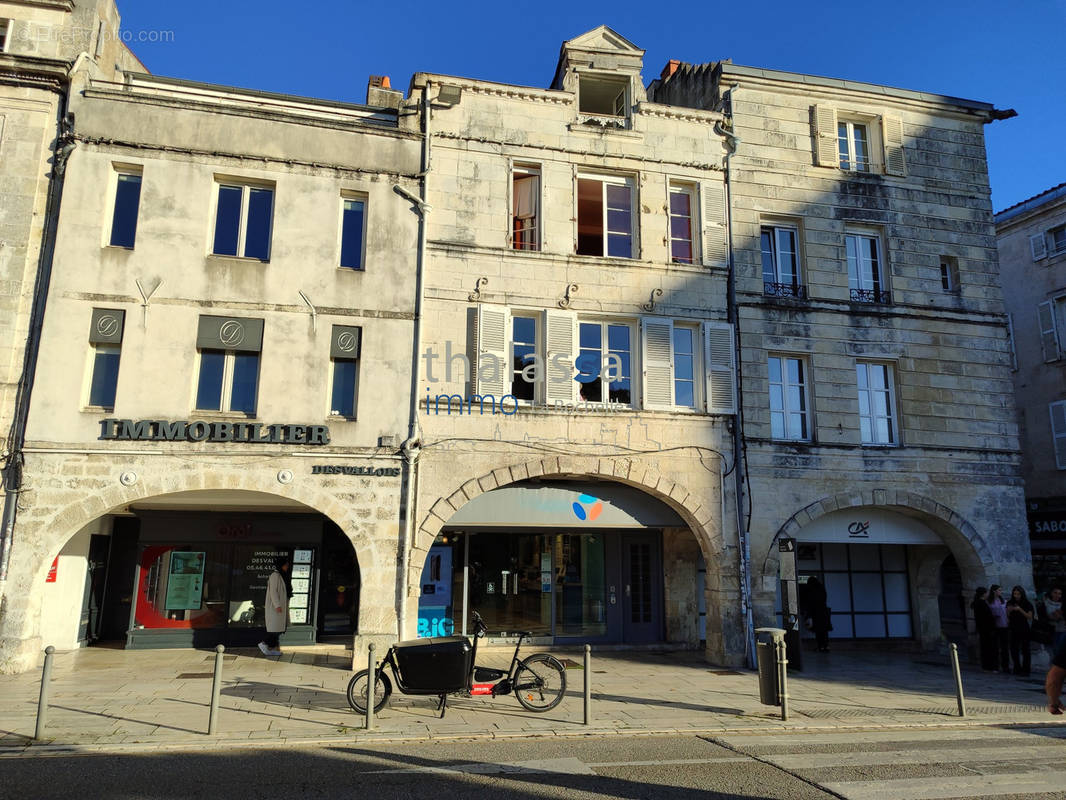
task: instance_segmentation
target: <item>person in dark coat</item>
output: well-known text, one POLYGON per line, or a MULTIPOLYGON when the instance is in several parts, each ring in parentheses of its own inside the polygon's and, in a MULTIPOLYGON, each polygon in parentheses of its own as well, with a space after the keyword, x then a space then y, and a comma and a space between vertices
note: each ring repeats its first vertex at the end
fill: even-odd
POLYGON ((995 619, 987 603, 987 590, 983 587, 978 587, 975 591, 974 601, 970 604, 973 611, 976 630, 978 635, 980 660, 982 670, 992 672, 998 672, 996 630, 995 619))
POLYGON ((820 652, 828 652, 829 632, 832 628, 830 611, 827 602, 827 594, 825 588, 817 577, 810 577, 806 583, 804 591, 806 603, 805 615, 810 628, 815 634, 817 647, 820 652))
POLYGON ((1015 585, 1012 590, 1011 596, 1006 605, 1008 616, 1008 625, 1010 654, 1014 675, 1029 676, 1031 667, 1030 625, 1034 615, 1033 605, 1028 601, 1025 590, 1020 586, 1015 585))

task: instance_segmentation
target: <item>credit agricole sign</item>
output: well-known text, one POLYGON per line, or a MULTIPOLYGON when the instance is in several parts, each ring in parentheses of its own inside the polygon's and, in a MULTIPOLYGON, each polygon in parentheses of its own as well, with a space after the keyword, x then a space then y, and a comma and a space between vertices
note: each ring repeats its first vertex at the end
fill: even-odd
POLYGON ((325 445, 330 443, 329 427, 323 425, 276 424, 211 421, 196 420, 188 421, 104 419, 100 422, 101 428, 100 440, 176 441, 240 443, 270 443, 312 445, 325 445))

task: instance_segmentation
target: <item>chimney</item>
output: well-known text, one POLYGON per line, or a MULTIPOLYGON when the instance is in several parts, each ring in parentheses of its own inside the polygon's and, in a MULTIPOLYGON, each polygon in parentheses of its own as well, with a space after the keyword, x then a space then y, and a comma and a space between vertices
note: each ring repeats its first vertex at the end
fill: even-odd
POLYGON ((680 60, 674 59, 670 59, 661 71, 660 78, 661 80, 665 81, 675 73, 681 64, 680 60))
POLYGON ((389 76, 371 75, 368 80, 366 106, 399 109, 403 99, 403 93, 392 89, 389 76))

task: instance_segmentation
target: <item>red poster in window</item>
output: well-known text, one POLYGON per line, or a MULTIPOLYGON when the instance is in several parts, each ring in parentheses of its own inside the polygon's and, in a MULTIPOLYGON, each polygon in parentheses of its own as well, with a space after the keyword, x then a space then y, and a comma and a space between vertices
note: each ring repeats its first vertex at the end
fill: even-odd
POLYGON ((58 555, 54 560, 48 572, 46 579, 46 583, 55 583, 57 579, 58 555))

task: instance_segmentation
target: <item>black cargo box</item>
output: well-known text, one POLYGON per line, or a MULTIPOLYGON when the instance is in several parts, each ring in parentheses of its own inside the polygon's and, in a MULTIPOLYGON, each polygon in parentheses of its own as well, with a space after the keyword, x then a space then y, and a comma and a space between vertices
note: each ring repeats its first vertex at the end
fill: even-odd
POLYGON ((418 639, 398 643, 394 646, 397 664, 403 686, 408 691, 434 694, 458 691, 467 688, 472 666, 472 648, 468 638, 461 636, 450 636, 418 639))

